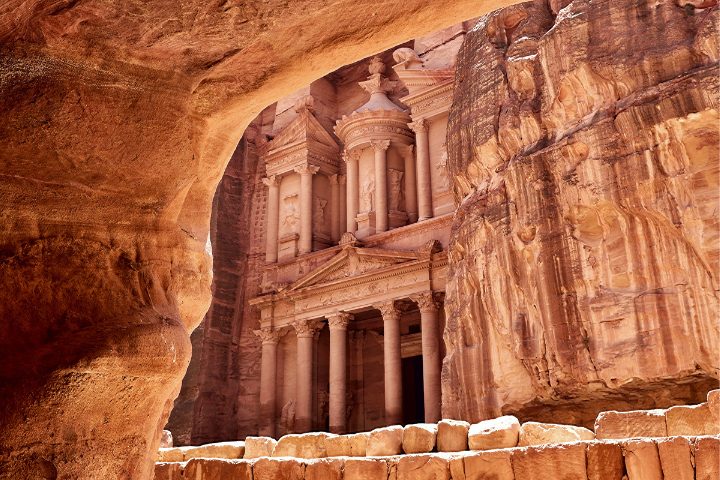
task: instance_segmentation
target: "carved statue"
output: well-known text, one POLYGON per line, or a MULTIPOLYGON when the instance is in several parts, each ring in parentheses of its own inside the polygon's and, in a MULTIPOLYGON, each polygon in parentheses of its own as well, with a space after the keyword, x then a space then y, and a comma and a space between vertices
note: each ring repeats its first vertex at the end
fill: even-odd
POLYGON ((297 195, 292 195, 284 198, 284 208, 283 210, 284 216, 282 224, 283 233, 287 233, 294 232, 300 219, 297 203, 298 203, 298 199, 297 195))
POLYGON ((448 158, 447 147, 444 142, 441 148, 439 161, 437 162, 436 167, 438 174, 438 178, 442 186, 447 187, 449 186, 449 181, 448 177, 447 164, 448 158))
POLYGON ((389 196, 389 203, 390 211, 401 211, 401 206, 403 194, 402 189, 402 181, 404 174, 402 171, 393 169, 388 169, 388 175, 390 183, 389 196))
POLYGON ((319 425, 325 425, 329 417, 329 392, 321 389, 318 393, 318 421, 319 425))
POLYGON ((315 209, 314 226, 316 230, 325 230, 327 225, 326 226, 326 221, 325 210, 328 203, 327 200, 316 196, 314 199, 315 201, 315 209))
POLYGON ((294 400, 289 400, 283 407, 281 411, 280 423, 285 432, 290 432, 294 431, 295 417, 295 404, 294 400))
POLYGON ((371 212, 374 208, 374 191, 375 187, 373 175, 369 175, 365 177, 363 182, 360 194, 360 212, 371 212))
POLYGON ((393 53, 393 58, 397 65, 403 64, 406 69, 410 67, 415 66, 419 67, 422 66, 423 62, 418 55, 414 49, 405 47, 397 49, 393 53))

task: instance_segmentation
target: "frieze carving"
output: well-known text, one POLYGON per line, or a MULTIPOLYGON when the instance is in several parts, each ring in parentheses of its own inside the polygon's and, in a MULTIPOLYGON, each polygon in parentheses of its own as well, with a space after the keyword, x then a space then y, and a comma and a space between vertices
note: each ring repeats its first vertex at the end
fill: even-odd
POLYGON ((354 318, 352 314, 344 312, 338 312, 327 316, 328 324, 331 329, 346 329, 350 322, 354 318))

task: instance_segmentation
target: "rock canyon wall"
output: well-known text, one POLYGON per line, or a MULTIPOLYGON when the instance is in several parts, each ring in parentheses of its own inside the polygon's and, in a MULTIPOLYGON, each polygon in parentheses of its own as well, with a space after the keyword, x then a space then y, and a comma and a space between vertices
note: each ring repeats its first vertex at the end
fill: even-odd
POLYGON ((529 2, 488 14, 467 36, 459 56, 453 105, 448 128, 448 163, 459 205, 453 227, 446 305, 447 324, 444 336, 447 349, 443 370, 443 416, 474 421, 508 412, 526 418, 588 424, 602 408, 649 408, 696 401, 717 381, 720 345, 718 289, 718 179, 718 10, 715 2, 576 1, 570 2, 529 2))

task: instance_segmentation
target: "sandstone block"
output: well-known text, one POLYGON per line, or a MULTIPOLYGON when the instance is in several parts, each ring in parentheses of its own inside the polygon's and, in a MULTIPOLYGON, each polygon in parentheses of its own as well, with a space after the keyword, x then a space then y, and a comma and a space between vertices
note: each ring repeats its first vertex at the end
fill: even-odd
POLYGON ((168 430, 163 430, 162 432, 160 444, 160 448, 172 448, 173 446, 173 438, 172 433, 168 430))
POLYGON ((187 447, 183 448, 185 461, 196 458, 238 459, 243 458, 245 450, 244 442, 240 441, 235 442, 221 442, 203 445, 195 447, 187 447))
POLYGON ((411 455, 403 456, 399 459, 397 469, 397 480, 450 480, 449 458, 440 454, 434 454, 432 455, 411 455))
POLYGON ((252 463, 244 460, 221 459, 205 458, 196 458, 189 461, 184 470, 182 477, 183 480, 224 480, 228 479, 239 480, 253 480, 252 467, 252 463))
POLYGON ((345 459, 344 478, 346 480, 388 480, 388 475, 389 471, 387 463, 382 459, 372 459, 367 458, 363 459, 345 459))
POLYGON ((286 435, 280 438, 273 451, 272 457, 318 458, 323 458, 327 456, 326 451, 325 441, 331 434, 319 432, 314 433, 294 434, 286 435))
POLYGON ((459 456, 450 460, 451 479, 455 480, 515 480, 511 460, 512 450, 498 450, 496 451, 489 451, 477 452, 467 455, 459 456))
POLYGON ((179 447, 175 447, 173 448, 160 448, 158 452, 157 462, 184 462, 184 449, 179 447))
POLYGON ((586 446, 581 443, 548 446, 530 447, 514 450, 512 458, 513 471, 516 479, 527 480, 547 480, 552 479, 575 480, 583 480, 587 478, 586 467, 586 446))
POLYGON ((520 428, 518 446, 527 446, 562 443, 575 442, 585 440, 592 440, 596 437, 593 432, 585 428, 571 425, 551 424, 535 422, 525 422, 520 428))
POLYGON ((597 417, 595 423, 595 434, 597 439, 618 439, 644 437, 662 437, 667 436, 667 431, 665 419, 665 410, 659 409, 653 410, 642 410, 622 412, 615 411, 601 412, 597 417))
POLYGON ((437 431, 437 425, 424 423, 418 424, 408 425, 404 427, 402 441, 403 451, 408 454, 417 453, 425 453, 430 452, 435 448, 437 431))
POLYGON ((437 450, 440 452, 449 452, 464 451, 468 449, 468 433, 470 425, 467 421, 443 419, 438 423, 437 440, 437 450))
POLYGON ((244 458, 249 459, 272 456, 275 447, 277 443, 275 439, 268 437, 251 437, 253 436, 245 438, 245 449, 244 458))
POLYGON ((468 434, 468 445, 471 450, 486 450, 504 448, 511 448, 517 446, 519 437, 520 423, 516 417, 512 416, 503 416, 498 418, 487 420, 471 425, 468 434))
POLYGON ((625 459, 625 465, 628 476, 628 480, 663 480, 663 476, 657 446, 652 440, 646 439, 629 440, 623 443, 623 452, 625 459))
POLYGON ((674 406, 666 410, 666 417, 667 433, 670 436, 683 435, 693 436, 702 435, 711 435, 720 434, 720 424, 713 415, 707 403, 690 406, 674 406))
POLYGON ((183 472, 183 464, 179 463, 155 463, 154 474, 153 480, 183 480, 182 474, 183 472))
POLYGON ((693 451, 695 462, 695 476, 696 480, 717 480, 720 476, 720 438, 716 437, 702 437, 693 440, 693 451))
POLYGON ((708 392, 707 397, 707 403, 711 413, 716 420, 720 422, 720 389, 716 389, 708 392))
POLYGON ((384 456, 397 455, 402 452, 402 444, 403 428, 397 425, 388 427, 378 428, 370 432, 370 436, 368 440, 366 452, 367 456, 384 456))
POLYGON ((310 461, 306 464, 305 475, 305 480, 342 480, 342 476, 344 461, 341 459, 319 459, 310 461))
POLYGON ((328 457, 347 456, 352 456, 357 457, 366 455, 368 440, 371 435, 367 432, 354 434, 330 436, 325 439, 326 453, 328 457))
POLYGON ((660 438, 656 442, 662 470, 665 479, 682 480, 694 480, 695 476, 691 456, 690 443, 688 439, 683 437, 660 438))
POLYGON ((304 475, 305 465, 298 460, 292 459, 268 458, 260 458, 253 463, 253 475, 252 480, 304 480, 304 475))
POLYGON ((625 469, 622 449, 620 443, 608 442, 594 442, 587 443, 586 455, 587 457, 587 476, 588 480, 623 480, 625 473, 625 469))

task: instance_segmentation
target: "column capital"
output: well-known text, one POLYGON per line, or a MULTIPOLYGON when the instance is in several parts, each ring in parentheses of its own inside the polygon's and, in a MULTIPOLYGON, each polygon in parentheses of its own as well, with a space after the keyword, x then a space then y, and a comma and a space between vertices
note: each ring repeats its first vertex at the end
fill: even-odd
POLYGON ((414 145, 410 144, 411 145, 402 145, 398 147, 401 153, 404 157, 408 156, 412 158, 413 156, 414 149, 414 145))
POLYGON ((385 151, 389 148, 390 144, 390 140, 375 140, 370 142, 375 151, 385 151))
POLYGON ((261 340, 263 345, 266 344, 272 344, 277 345, 281 337, 285 335, 287 331, 284 329, 275 329, 271 327, 264 327, 260 329, 254 330, 253 329, 253 333, 258 336, 261 340))
POLYGON ((278 179, 276 175, 266 177, 262 178, 262 180, 263 184, 269 187, 276 186, 278 185, 278 179))
POLYGON ((420 118, 408 124, 408 125, 416 134, 419 133, 423 133, 427 132, 428 127, 427 122, 424 118, 420 118))
POLYGON ((439 310, 440 306, 432 291, 429 291, 418 294, 410 296, 410 299, 414 301, 418 305, 420 312, 424 313, 435 312, 439 310))
POLYGON ((307 165, 300 165, 302 166, 295 167, 294 170, 297 173, 301 175, 312 175, 316 174, 319 170, 319 166, 307 165))
POLYGON ((342 153, 343 159, 344 162, 348 163, 346 162, 359 160, 361 153, 359 150, 344 150, 343 155, 342 153))
POLYGON ((335 175, 331 175, 328 177, 331 185, 341 185, 345 184, 345 176, 340 174, 333 174, 335 175))
POLYGON ((349 313, 343 312, 338 312, 326 316, 329 326, 330 330, 337 329, 346 329, 353 317, 353 315, 349 313))
POLYGON ((300 321, 295 321, 293 324, 298 338, 310 338, 314 337, 315 333, 320 331, 324 325, 320 321, 314 320, 302 320, 300 321))
POLYGON ((378 309, 381 313, 384 321, 398 320, 399 316, 399 310, 396 308, 394 300, 389 301, 373 305, 374 308, 378 309))

